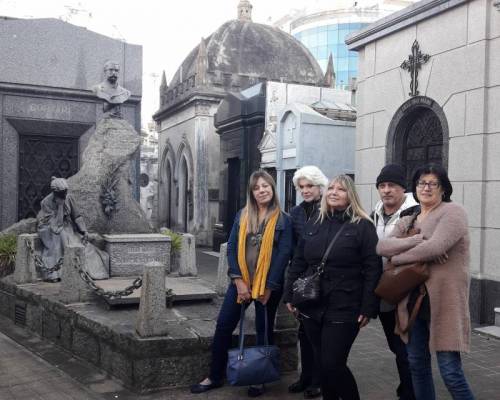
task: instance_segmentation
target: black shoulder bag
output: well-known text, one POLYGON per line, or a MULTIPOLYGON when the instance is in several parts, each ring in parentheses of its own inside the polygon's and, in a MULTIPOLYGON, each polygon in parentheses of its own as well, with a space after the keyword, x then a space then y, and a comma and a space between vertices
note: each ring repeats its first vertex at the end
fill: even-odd
POLYGON ((299 308, 313 304, 320 300, 321 292, 321 275, 323 274, 325 265, 329 254, 334 244, 340 235, 345 226, 345 222, 331 241, 322 258, 321 262, 313 273, 304 277, 299 278, 293 283, 292 290, 293 291, 292 298, 292 303, 294 306, 299 308))

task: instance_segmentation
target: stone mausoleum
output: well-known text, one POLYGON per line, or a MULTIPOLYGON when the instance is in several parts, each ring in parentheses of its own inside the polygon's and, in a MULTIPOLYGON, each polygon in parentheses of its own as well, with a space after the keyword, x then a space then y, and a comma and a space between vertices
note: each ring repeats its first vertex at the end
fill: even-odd
MULTIPOLYGON (((139 133, 140 125, 140 107, 142 88, 142 47, 110 38, 56 19, 20 19, 0 17, 0 52, 3 56, 0 68, 0 231, 21 219, 35 216, 39 209, 39 201, 49 193, 50 176, 70 177, 79 170, 82 153, 102 114, 102 101, 91 92, 92 86, 104 80, 103 67, 106 60, 114 60, 121 65, 119 84, 133 92, 130 98, 122 107, 123 116, 139 133)), ((137 180, 138 166, 131 174, 137 180)))
POLYGON ((158 224, 180 231, 196 234, 198 244, 212 244, 212 229, 219 215, 219 171, 220 149, 219 136, 215 133, 214 116, 221 101, 228 92, 239 92, 260 82, 270 80, 311 85, 323 85, 324 74, 310 52, 299 42, 290 35, 270 26, 251 22, 251 2, 243 0, 238 3, 238 18, 225 23, 193 49, 180 66, 168 85, 164 78, 160 89, 161 103, 160 109, 153 117, 158 124, 159 138, 159 159, 158 224))
POLYGON ((500 3, 487 0, 423 0, 403 10, 378 21, 347 38, 348 48, 359 52, 357 143, 356 148, 356 180, 363 203, 367 208, 373 206, 378 199, 375 184, 377 173, 385 163, 396 162, 406 166, 408 181, 417 166, 427 162, 440 162, 447 168, 453 187, 452 200, 464 205, 468 214, 471 245, 471 266, 472 278, 470 302, 472 321, 479 323, 494 323, 494 308, 500 305, 500 184, 500 47, 500 3))

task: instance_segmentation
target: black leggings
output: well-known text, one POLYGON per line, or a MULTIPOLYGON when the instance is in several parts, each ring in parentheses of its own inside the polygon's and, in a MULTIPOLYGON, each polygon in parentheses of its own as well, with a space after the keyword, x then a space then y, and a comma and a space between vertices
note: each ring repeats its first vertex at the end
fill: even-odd
POLYGON ((315 353, 316 359, 320 360, 321 370, 321 385, 323 396, 323 400, 359 400, 360 398, 356 382, 354 377, 347 365, 348 356, 353 343, 359 331, 359 324, 355 322, 318 322, 312 319, 307 319, 303 321, 305 330, 312 344, 315 353))

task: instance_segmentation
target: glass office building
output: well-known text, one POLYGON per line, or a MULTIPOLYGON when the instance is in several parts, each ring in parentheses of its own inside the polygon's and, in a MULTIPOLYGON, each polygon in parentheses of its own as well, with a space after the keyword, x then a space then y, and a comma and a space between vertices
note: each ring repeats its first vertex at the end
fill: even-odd
POLYGON ((346 36, 364 28, 373 22, 403 8, 412 4, 415 0, 338 0, 334 2, 330 0, 308 0, 307 5, 304 9, 296 9, 274 21, 273 26, 277 27, 292 35, 307 47, 326 73, 329 55, 333 55, 334 68, 336 75, 336 86, 348 90, 352 79, 358 76, 358 52, 349 51, 345 43, 346 36))
POLYGON ((316 59, 323 70, 326 71, 329 55, 333 54, 334 68, 336 75, 336 83, 338 87, 344 87, 350 83, 352 77, 357 77, 357 72, 358 56, 357 52, 349 51, 344 43, 346 36, 353 32, 357 31, 368 25, 368 23, 354 22, 352 23, 343 23, 319 26, 307 29, 294 33, 293 36, 303 43, 311 52, 316 59))

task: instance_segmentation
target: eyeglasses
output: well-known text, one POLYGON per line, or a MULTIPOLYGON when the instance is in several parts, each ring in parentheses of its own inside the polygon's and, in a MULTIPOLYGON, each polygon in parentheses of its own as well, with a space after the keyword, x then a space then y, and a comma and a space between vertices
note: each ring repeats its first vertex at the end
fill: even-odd
POLYGON ((439 187, 441 183, 433 181, 428 182, 421 180, 420 180, 418 181, 416 186, 420 189, 424 189, 427 185, 429 188, 429 189, 433 190, 439 187))

